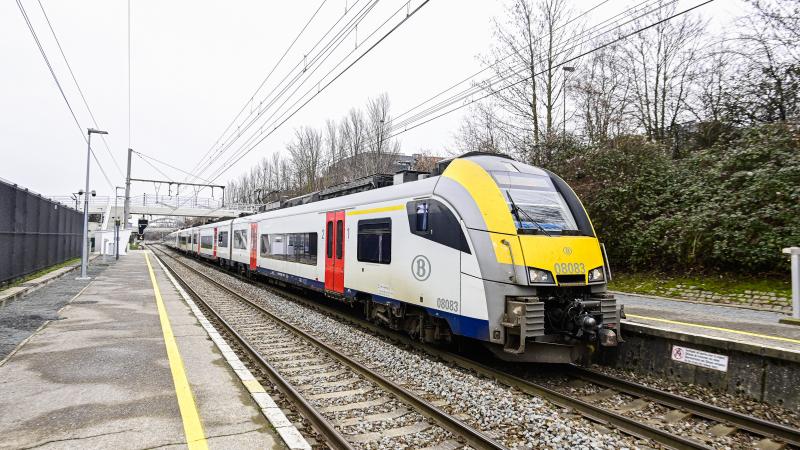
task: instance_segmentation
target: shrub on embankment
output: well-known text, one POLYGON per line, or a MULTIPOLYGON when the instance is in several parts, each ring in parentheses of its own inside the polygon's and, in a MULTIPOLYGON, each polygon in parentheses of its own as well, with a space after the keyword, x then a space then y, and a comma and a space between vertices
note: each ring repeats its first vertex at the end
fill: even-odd
POLYGON ((629 271, 649 271, 658 270, 686 272, 715 271, 750 273, 787 273, 789 266, 781 248, 800 244, 800 133, 797 128, 783 123, 723 131, 712 145, 703 146, 697 135, 679 151, 635 137, 620 138, 606 145, 577 151, 556 167, 579 193, 602 241, 606 244, 612 266, 629 271))

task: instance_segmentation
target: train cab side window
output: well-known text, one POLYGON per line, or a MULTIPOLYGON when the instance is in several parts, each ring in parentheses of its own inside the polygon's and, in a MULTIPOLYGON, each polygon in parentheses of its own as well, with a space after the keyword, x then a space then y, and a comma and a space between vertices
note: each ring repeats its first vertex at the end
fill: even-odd
POLYGON ((459 219, 454 214, 444 203, 434 199, 427 199, 408 202, 406 207, 407 211, 409 226, 412 233, 418 236, 466 253, 471 253, 459 219))
POLYGON ((228 236, 229 232, 225 231, 218 233, 218 247, 223 248, 227 248, 228 246, 228 236))
POLYGON ((425 232, 425 233, 429 231, 429 202, 417 202, 416 207, 416 232, 422 233, 425 232))
POLYGON ((392 235, 391 218, 382 218, 380 219, 374 219, 360 220, 358 223, 357 256, 357 261, 384 264, 391 264, 391 241, 392 235))

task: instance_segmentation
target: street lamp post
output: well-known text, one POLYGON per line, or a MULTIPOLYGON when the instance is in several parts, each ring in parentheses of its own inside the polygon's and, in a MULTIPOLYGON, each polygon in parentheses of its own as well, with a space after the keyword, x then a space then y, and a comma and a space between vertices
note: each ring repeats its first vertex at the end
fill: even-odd
POLYGON ((114 238, 115 244, 115 260, 119 260, 119 248, 120 232, 119 234, 120 228, 120 219, 118 216, 118 208, 117 204, 119 196, 119 189, 126 189, 123 187, 115 187, 115 202, 114 206, 115 226, 115 234, 114 238))
POLYGON ((88 264, 88 245, 89 241, 88 236, 88 210, 90 163, 91 159, 91 134, 108 134, 107 132, 90 128, 86 130, 88 135, 87 146, 87 158, 86 181, 84 193, 84 207, 83 230, 82 255, 81 264, 81 273, 77 280, 88 280, 89 278, 87 274, 88 264))
POLYGON ((564 72, 563 83, 562 87, 563 107, 563 139, 564 147, 566 150, 566 110, 567 78, 567 74, 575 71, 575 67, 569 66, 562 67, 564 72))

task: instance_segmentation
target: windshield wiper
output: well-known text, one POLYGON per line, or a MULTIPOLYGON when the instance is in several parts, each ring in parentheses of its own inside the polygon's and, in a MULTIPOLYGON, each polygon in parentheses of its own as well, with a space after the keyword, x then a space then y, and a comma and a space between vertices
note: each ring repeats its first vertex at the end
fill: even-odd
POLYGON ((525 211, 517 206, 512 197, 509 191, 507 189, 506 193, 509 200, 512 206, 512 212, 521 226, 522 221, 520 218, 520 212, 532 223, 538 227, 541 231, 549 237, 553 237, 540 223, 536 221, 525 211))

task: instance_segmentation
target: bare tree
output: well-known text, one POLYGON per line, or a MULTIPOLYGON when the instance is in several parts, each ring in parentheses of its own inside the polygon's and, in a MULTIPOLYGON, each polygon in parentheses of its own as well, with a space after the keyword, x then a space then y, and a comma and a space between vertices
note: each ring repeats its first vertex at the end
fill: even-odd
MULTIPOLYGON (((697 62, 700 57, 700 49, 704 40, 705 23, 694 16, 684 15, 660 23, 627 39, 623 47, 625 55, 625 68, 627 72, 627 82, 631 90, 634 114, 641 128, 649 140, 662 141, 668 138, 668 131, 676 126, 687 111, 686 104, 690 86, 696 74, 697 62)), ((675 12, 676 4, 662 1, 654 16, 637 25, 642 26, 667 18, 675 12)))
POLYGON ((800 2, 783 0, 752 0, 752 13, 740 19, 737 24, 738 33, 733 40, 731 53, 735 55, 736 69, 732 76, 735 81, 726 105, 732 112, 733 120, 741 124, 795 120, 800 114, 800 55, 797 49, 797 37, 800 33, 800 2))
POLYGON ((356 108, 352 108, 347 115, 340 123, 340 133, 344 146, 344 153, 347 163, 344 172, 347 181, 360 177, 366 172, 365 167, 364 155, 367 142, 367 125, 362 111, 356 108))
POLYGON ((457 147, 456 154, 472 151, 479 151, 493 153, 503 153, 509 151, 505 125, 497 115, 496 109, 489 102, 477 103, 463 119, 455 136, 457 147))
POLYGON ((377 97, 369 99, 366 110, 368 135, 368 139, 366 147, 368 152, 368 162, 365 175, 380 173, 389 173, 399 151, 399 143, 396 139, 392 139, 389 135, 391 128, 392 119, 390 115, 390 102, 387 94, 383 93, 377 97))
POLYGON ((322 133, 315 129, 308 127, 301 127, 295 131, 295 136, 293 140, 287 147, 288 151, 291 156, 291 163, 295 171, 295 177, 296 187, 302 193, 312 192, 317 188, 320 171, 320 164, 322 156, 322 133))
POLYGON ((629 90, 625 74, 621 67, 619 49, 615 47, 610 47, 591 54, 576 80, 572 85, 572 89, 577 109, 577 116, 581 127, 590 143, 601 144, 626 131, 626 126, 629 109, 629 90))
POLYGON ((581 26, 565 0, 511 0, 503 21, 495 20, 495 37, 497 42, 491 52, 481 60, 494 71, 493 77, 477 85, 491 95, 491 100, 474 106, 456 134, 456 142, 460 150, 475 150, 510 153, 535 164, 546 164, 553 159, 555 150, 561 141, 558 136, 563 128, 565 74, 560 66, 578 51, 575 36, 580 35, 581 26))

